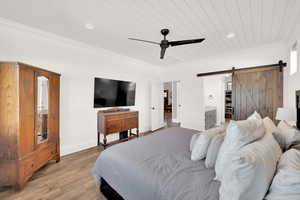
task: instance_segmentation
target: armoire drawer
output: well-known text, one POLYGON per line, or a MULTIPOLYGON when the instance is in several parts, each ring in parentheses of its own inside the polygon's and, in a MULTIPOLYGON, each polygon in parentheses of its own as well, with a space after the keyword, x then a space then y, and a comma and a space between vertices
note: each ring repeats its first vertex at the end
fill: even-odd
POLYGON ((30 177, 34 172, 36 168, 35 156, 34 158, 34 156, 30 156, 30 157, 20 161, 21 162, 21 166, 23 166, 22 169, 22 173, 24 177, 30 177))
POLYGON ((56 155, 56 146, 54 145, 49 145, 48 147, 40 150, 38 154, 36 154, 36 167, 39 168, 43 166, 44 165, 56 155))

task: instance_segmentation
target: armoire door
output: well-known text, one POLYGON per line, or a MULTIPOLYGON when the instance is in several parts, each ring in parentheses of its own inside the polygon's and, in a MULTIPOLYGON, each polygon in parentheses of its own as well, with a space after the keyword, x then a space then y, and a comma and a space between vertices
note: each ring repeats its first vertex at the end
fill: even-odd
POLYGON ((20 129, 19 140, 19 151, 21 158, 28 154, 35 150, 35 109, 34 111, 35 103, 35 75, 32 69, 27 67, 20 64, 19 67, 19 102, 20 108, 19 112, 20 118, 20 129))
POLYGON ((255 110, 263 117, 268 117, 274 121, 278 107, 282 107, 283 103, 283 74, 282 70, 278 67, 273 67, 271 68, 260 68, 248 70, 242 70, 234 72, 232 78, 232 97, 234 112, 234 116, 233 114, 235 120, 243 120, 250 116, 255 110))
POLYGON ((49 120, 50 126, 50 139, 49 137, 50 142, 56 144, 56 152, 59 156, 60 151, 59 142, 59 109, 60 89, 60 76, 56 75, 52 75, 50 79, 50 122, 49 120))

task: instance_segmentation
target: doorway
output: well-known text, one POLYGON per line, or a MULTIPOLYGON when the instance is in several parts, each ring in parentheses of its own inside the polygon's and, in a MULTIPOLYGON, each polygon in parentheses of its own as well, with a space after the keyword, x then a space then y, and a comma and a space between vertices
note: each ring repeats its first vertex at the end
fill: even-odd
MULTIPOLYGON (((209 80, 208 76, 214 78, 222 74, 231 74, 231 83, 229 82, 226 87, 225 94, 225 115, 226 119, 225 122, 230 119, 237 120, 245 120, 255 111, 259 113, 263 118, 268 117, 276 123, 276 112, 278 108, 282 107, 283 103, 283 71, 286 64, 281 61, 277 64, 274 64, 250 67, 246 68, 227 70, 205 73, 197 74, 198 77, 204 77, 204 88, 210 92, 209 86, 212 85, 216 86, 216 80, 210 84, 205 84, 205 79, 209 80)), ((212 93, 207 95, 204 90, 204 97, 213 102, 215 101, 215 97, 212 93)), ((205 117, 205 120, 211 116, 205 117)), ((203 106, 207 107, 207 103, 203 106)))
POLYGON ((203 82, 204 112, 204 125, 206 130, 228 123, 233 116, 232 115, 232 78, 231 74, 222 75, 218 75, 208 76, 203 78, 203 82))
POLYGON ((164 94, 163 100, 164 104, 164 119, 165 127, 178 127, 180 126, 180 122, 179 115, 181 105, 180 104, 180 96, 179 87, 178 87, 180 82, 178 81, 170 81, 168 82, 164 82, 163 86, 164 94))

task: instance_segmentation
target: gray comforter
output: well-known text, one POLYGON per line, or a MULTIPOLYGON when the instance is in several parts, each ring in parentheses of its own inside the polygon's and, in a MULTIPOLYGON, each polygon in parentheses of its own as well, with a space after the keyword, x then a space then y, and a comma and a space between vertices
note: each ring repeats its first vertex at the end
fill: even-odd
POLYGON ((214 170, 205 168, 204 161, 195 162, 190 159, 189 145, 191 136, 197 132, 193 130, 181 128, 170 128, 159 131, 155 134, 133 140, 113 146, 103 151, 98 158, 92 171, 98 183, 100 183, 100 178, 103 177, 124 199, 131 200, 219 200, 218 196, 219 182, 213 180, 215 175, 214 170))

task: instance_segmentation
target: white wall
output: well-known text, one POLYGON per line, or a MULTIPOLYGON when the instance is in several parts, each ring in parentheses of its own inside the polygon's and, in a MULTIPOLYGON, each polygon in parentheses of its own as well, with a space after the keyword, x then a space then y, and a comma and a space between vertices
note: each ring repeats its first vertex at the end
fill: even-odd
POLYGON ((158 79, 157 73, 159 68, 134 59, 123 56, 98 48, 93 48, 84 44, 66 39, 17 24, 6 21, 0 20, 0 61, 19 61, 56 72, 61 73, 61 77, 60 130, 61 151, 62 155, 67 154, 91 147, 96 145, 97 132, 96 119, 97 110, 93 108, 93 97, 94 77, 101 77, 133 81, 137 83, 136 88, 136 106, 133 108, 139 110, 140 127, 140 131, 145 131, 150 130, 150 104, 149 100, 150 92, 150 81, 154 79, 158 79))
POLYGON ((290 53, 290 51, 294 42, 297 41, 298 41, 298 68, 296 73, 292 75, 290 75, 290 62, 288 62, 288 64, 284 78, 284 107, 292 109, 295 109, 296 105, 295 98, 295 91, 300 90, 300 31, 299 29, 298 33, 295 38, 291 38, 291 41, 287 46, 285 50, 286 50, 286 54, 289 59, 290 53))
POLYGON ((202 78, 197 78, 196 73, 230 69, 233 67, 240 68, 260 65, 277 63, 280 60, 287 61, 286 45, 281 43, 276 43, 248 49, 216 55, 211 57, 201 59, 187 63, 172 66, 164 70, 163 81, 180 80, 182 83, 182 127, 193 128, 199 130, 204 130, 204 113, 203 82, 202 78))

